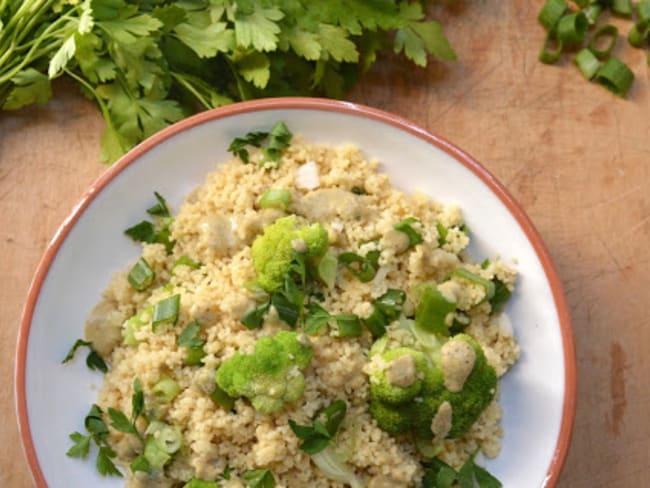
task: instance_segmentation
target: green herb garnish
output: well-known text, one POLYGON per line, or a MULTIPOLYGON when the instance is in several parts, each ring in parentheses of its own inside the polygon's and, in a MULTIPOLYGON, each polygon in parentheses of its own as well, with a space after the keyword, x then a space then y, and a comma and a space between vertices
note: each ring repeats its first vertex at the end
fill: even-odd
POLYGON ((420 232, 415 229, 413 225, 416 224, 420 224, 419 220, 413 217, 409 217, 399 222, 393 226, 394 229, 403 233, 407 235, 409 242, 409 248, 423 242, 424 240, 420 232))
POLYGON ((364 257, 352 252, 343 252, 338 257, 338 262, 344 266, 347 270, 362 282, 370 282, 375 276, 379 267, 379 263, 380 251, 376 250, 368 252, 364 257))
POLYGON ((154 331, 160 326, 166 324, 170 324, 175 325, 178 320, 179 309, 180 305, 180 294, 176 294, 168 298, 162 300, 154 305, 153 311, 152 324, 154 331))
POLYGON ((83 347, 88 347, 89 352, 86 358, 86 365, 91 370, 97 370, 106 373, 108 369, 104 360, 94 349, 91 342, 78 339, 74 344, 65 357, 62 362, 63 365, 73 359, 78 348, 83 347))
POLYGON ((242 475, 246 483, 246 488, 274 488, 276 484, 274 477, 270 470, 266 469, 250 470, 242 475))
POLYGON ((300 449, 311 455, 319 453, 328 446, 336 434, 346 414, 347 406, 343 400, 336 400, 318 414, 312 425, 298 425, 294 420, 289 420, 289 425, 296 436, 301 440, 300 449))
POLYGON ((128 275, 128 281, 137 291, 142 291, 148 288, 153 282, 155 278, 155 273, 151 268, 145 259, 141 257, 131 269, 128 275))
POLYGON ((260 131, 250 132, 244 136, 235 138, 231 143, 228 149, 234 155, 238 157, 246 164, 250 162, 249 158, 248 147, 251 146, 262 149, 263 157, 261 164, 278 161, 284 149, 289 146, 292 136, 292 134, 283 122, 277 122, 273 127, 270 132, 264 132, 260 131))

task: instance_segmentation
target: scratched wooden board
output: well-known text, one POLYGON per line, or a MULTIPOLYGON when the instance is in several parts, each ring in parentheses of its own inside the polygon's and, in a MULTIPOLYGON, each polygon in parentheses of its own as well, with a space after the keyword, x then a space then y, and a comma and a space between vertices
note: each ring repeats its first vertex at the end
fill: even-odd
MULTIPOLYGON (((459 62, 419 70, 390 57, 382 60, 348 98, 396 113, 448 138, 477 158, 509 188, 536 224, 554 258, 567 292, 576 334, 579 372, 578 408, 572 446, 559 486, 563 488, 644 487, 650 478, 650 320, 646 308, 650 300, 650 116, 649 76, 643 51, 619 48, 619 55, 630 64, 638 79, 628 101, 617 99, 598 86, 584 82, 573 66, 546 67, 535 60, 544 35, 535 20, 541 1, 460 1, 454 12, 443 14, 446 29, 460 57, 459 62)), ((83 191, 105 169, 97 161, 98 142, 103 124, 94 107, 66 86, 57 86, 58 99, 44 108, 0 115, 0 270, 1 281, 0 366, 4 378, 0 385, 0 424, 0 486, 28 487, 31 483, 13 417, 12 369, 19 317, 31 276, 49 239, 83 191)))

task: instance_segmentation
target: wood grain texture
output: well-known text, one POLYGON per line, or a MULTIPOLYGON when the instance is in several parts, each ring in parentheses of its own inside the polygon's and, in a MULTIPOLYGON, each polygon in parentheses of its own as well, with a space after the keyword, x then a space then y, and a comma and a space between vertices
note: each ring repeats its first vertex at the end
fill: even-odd
MULTIPOLYGON (((435 10, 431 13, 441 18, 460 58, 455 64, 434 64, 422 70, 391 57, 382 59, 347 98, 404 116, 459 145, 484 164, 514 195, 537 226, 553 256, 566 289, 574 323, 578 357, 578 408, 572 446, 559 486, 563 488, 619 488, 646 485, 650 475, 650 358, 650 317, 645 309, 650 301, 650 80, 644 52, 621 47, 618 54, 631 66, 638 78, 628 100, 617 99, 600 87, 583 81, 578 71, 567 62, 564 66, 548 67, 536 62, 544 34, 535 21, 541 1, 458 1, 452 12, 435 10)), ((97 162, 98 144, 103 124, 95 108, 67 86, 57 86, 57 99, 44 107, 0 115, 0 263, 2 315, 0 319, 0 368, 4 380, 0 385, 0 461, 0 486, 27 487, 31 485, 14 420, 12 378, 15 340, 22 308, 31 276, 50 237, 84 190, 105 168, 97 162)))

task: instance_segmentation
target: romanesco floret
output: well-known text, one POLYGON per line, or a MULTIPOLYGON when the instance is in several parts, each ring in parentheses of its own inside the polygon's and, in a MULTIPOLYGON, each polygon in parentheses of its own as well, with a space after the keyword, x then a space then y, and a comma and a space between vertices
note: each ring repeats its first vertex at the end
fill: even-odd
POLYGON ((307 336, 294 332, 282 331, 274 336, 257 339, 253 354, 237 353, 222 363, 216 373, 216 382, 228 395, 235 398, 243 396, 249 399, 256 410, 266 414, 272 413, 282 408, 285 403, 296 401, 303 395, 305 384, 303 372, 310 363, 312 356, 312 349, 307 336))
POLYGON ((262 235, 258 236, 252 244, 252 254, 254 266, 257 273, 257 281, 266 291, 271 292, 281 287, 288 272, 295 252, 303 253, 308 258, 317 258, 326 253, 328 245, 328 234, 326 229, 318 223, 298 228, 296 216, 291 215, 279 219, 265 229, 262 235))
POLYGON ((369 371, 371 397, 369 411, 380 427, 390 433, 413 432, 417 437, 433 438, 432 423, 443 403, 448 402, 451 406, 451 423, 448 430, 441 437, 457 438, 467 431, 494 397, 497 379, 494 369, 488 365, 481 347, 474 339, 465 334, 459 334, 445 343, 449 351, 459 344, 451 341, 462 341, 470 346, 461 345, 470 350, 473 363, 459 391, 450 391, 446 376, 454 374, 442 360, 439 351, 435 353, 419 347, 420 341, 411 341, 411 346, 386 349, 385 343, 374 349, 376 357, 372 357, 369 371))

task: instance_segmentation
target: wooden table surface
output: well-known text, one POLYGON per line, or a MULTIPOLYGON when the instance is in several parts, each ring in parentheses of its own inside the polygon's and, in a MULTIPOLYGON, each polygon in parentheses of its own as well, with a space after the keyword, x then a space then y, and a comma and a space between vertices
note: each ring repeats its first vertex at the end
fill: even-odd
MULTIPOLYGON (((390 57, 384 58, 347 98, 399 114, 456 143, 482 162, 515 195, 540 231, 556 263, 571 308, 578 356, 578 407, 571 449, 559 484, 560 488, 647 487, 650 474, 650 316, 646 310, 650 300, 650 78, 644 52, 621 45, 617 52, 633 69, 638 79, 627 101, 618 98, 596 85, 585 82, 570 63, 554 67, 543 66, 536 59, 544 34, 535 19, 541 1, 513 0, 477 0, 461 2, 454 12, 443 14, 447 32, 459 54, 459 61, 420 70, 390 57)), ((13 375, 15 342, 28 285, 46 245, 85 188, 107 168, 98 162, 98 145, 103 123, 95 107, 67 85, 58 85, 57 98, 44 107, 0 114, 0 304, 0 372, 0 487, 28 487, 32 484, 20 445, 14 414, 13 375)))

